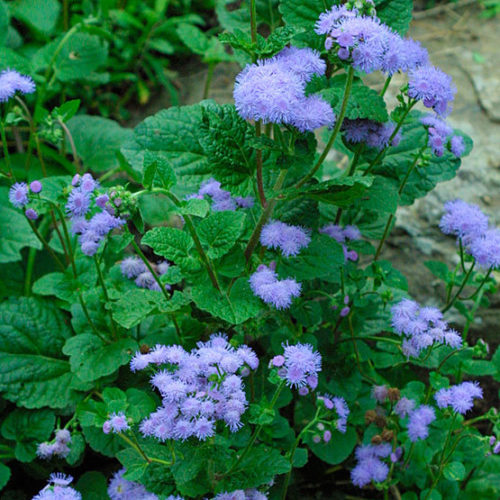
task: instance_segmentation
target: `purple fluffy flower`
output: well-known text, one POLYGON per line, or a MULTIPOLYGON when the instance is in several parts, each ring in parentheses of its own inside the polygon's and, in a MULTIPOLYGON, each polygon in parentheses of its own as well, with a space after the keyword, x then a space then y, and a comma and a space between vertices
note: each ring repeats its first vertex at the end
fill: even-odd
POLYGON ((408 434, 411 441, 414 442, 420 439, 427 439, 429 432, 428 427, 436 418, 434 409, 427 405, 422 405, 409 414, 408 429, 408 434))
POLYGON ((433 109, 439 116, 446 116, 451 110, 451 103, 454 99, 456 89, 452 83, 451 77, 432 65, 425 65, 413 70, 409 74, 409 79, 408 96, 422 101, 425 107, 433 109))
POLYGON ((101 194, 96 197, 96 205, 100 208, 104 209, 106 206, 106 204, 109 200, 109 196, 106 194, 101 194))
POLYGON ((136 285, 140 288, 150 289, 156 291, 162 291, 155 279, 152 273, 148 269, 138 275, 135 280, 136 285))
MULTIPOLYGON (((364 446, 358 446, 355 453, 358 463, 351 472, 351 480, 355 486, 362 487, 366 486, 371 482, 381 482, 385 480, 389 472, 389 468, 387 464, 380 459, 385 457, 384 456, 387 450, 384 447, 382 455, 376 446, 368 445, 364 446)), ((391 451, 389 445, 389 453, 391 451)))
POLYGON ((407 398, 403 396, 400 399, 397 403, 394 408, 394 412, 401 418, 404 418, 409 415, 410 412, 413 411, 416 405, 415 401, 411 399, 407 398))
POLYGON ((428 51, 420 45, 420 42, 409 39, 404 39, 395 33, 391 33, 386 39, 385 51, 382 60, 382 65, 381 69, 390 76, 394 75, 396 72, 401 71, 406 73, 422 65, 428 64, 428 51))
POLYGON ((358 16, 358 11, 355 9, 350 10, 344 5, 335 5, 330 10, 320 14, 319 19, 316 23, 315 28, 315 32, 319 35, 329 34, 334 29, 338 27, 344 20, 358 16))
POLYGON ((37 448, 37 455, 41 458, 48 459, 54 456, 65 458, 69 454, 70 450, 67 444, 71 443, 71 433, 66 429, 57 429, 54 442, 51 443, 47 442, 40 443, 37 448))
POLYGON ((254 199, 251 195, 246 197, 235 197, 234 200, 238 207, 243 208, 252 208, 254 204, 254 199))
POLYGON ((311 384, 308 380, 310 376, 317 377, 317 372, 321 371, 321 356, 310 344, 300 344, 293 345, 283 344, 285 361, 282 370, 283 376, 290 387, 304 387, 308 385, 313 390, 317 384, 311 384))
POLYGON ((278 280, 276 273, 268 267, 264 265, 260 265, 255 272, 251 276, 249 280, 251 289, 255 295, 262 299, 265 303, 274 305, 278 309, 285 309, 290 307, 293 298, 300 296, 301 284, 292 279, 278 280))
POLYGON ((301 249, 307 246, 310 241, 310 236, 305 230, 298 226, 294 226, 286 224, 280 221, 271 221, 262 228, 260 239, 262 245, 272 248, 280 248, 284 256, 297 256, 301 249))
POLYGON ((488 228, 488 218, 477 205, 469 204, 462 200, 447 201, 444 206, 445 213, 440 222, 440 228, 444 234, 453 234, 462 239, 463 243, 467 245, 475 239, 483 235, 488 228))
MULTIPOLYGON (((365 119, 354 119, 356 120, 345 119, 342 125, 345 139, 349 142, 354 143, 364 142, 366 145, 379 151, 389 146, 389 142, 396 127, 393 122, 381 123, 365 119)), ((401 134, 399 131, 392 139, 390 143, 391 146, 397 146, 401 139, 401 134)))
POLYGON ((378 386, 373 386, 372 391, 372 396, 377 402, 382 403, 385 401, 388 396, 388 389, 386 385, 382 385, 378 386))
POLYGON ((66 206, 66 210, 72 217, 77 216, 84 216, 89 211, 91 199, 90 198, 90 193, 81 191, 79 188, 75 188, 70 192, 66 206))
POLYGON ((474 398, 483 398, 483 391, 477 382, 471 382, 467 381, 449 388, 441 388, 435 395, 435 397, 438 407, 442 409, 451 406, 453 410, 459 413, 464 414, 472 408, 474 404, 474 398))
POLYGON ((428 145, 436 156, 440 158, 443 154, 449 137, 452 134, 453 130, 444 120, 436 116, 428 114, 422 117, 419 121, 428 129, 428 145))
POLYGON ((26 183, 22 182, 20 183, 16 183, 10 188, 9 193, 9 201, 17 208, 21 208, 26 205, 29 201, 28 196, 28 187, 26 183))
POLYGON ((72 476, 59 473, 52 473, 49 478, 49 482, 38 494, 34 496, 32 500, 81 500, 82 496, 79 492, 69 486, 73 480, 72 476))
POLYGON ((293 125, 301 132, 312 131, 321 127, 326 126, 332 127, 335 123, 336 117, 332 109, 331 105, 318 95, 313 95, 304 98, 297 104, 292 118, 289 122, 293 125))
POLYGON ((98 185, 97 181, 93 178, 91 174, 87 173, 80 178, 79 183, 79 187, 83 192, 88 193, 92 193, 98 186, 98 185))
POLYGON ((490 228, 484 232, 481 236, 474 239, 470 245, 469 251, 479 266, 483 268, 496 268, 500 266, 500 231, 496 228, 490 228))
POLYGON ((32 94, 35 90, 35 85, 31 77, 25 75, 21 75, 18 71, 8 69, 0 72, 0 102, 6 102, 17 92, 24 94, 32 94))
POLYGON ((463 154, 465 151, 465 145, 464 140, 462 136, 455 135, 451 138, 450 143, 450 147, 451 151, 456 157, 460 158, 463 154))
POLYGON ((135 278, 141 274, 147 271, 147 268, 143 261, 137 257, 127 257, 120 263, 120 268, 123 275, 128 278, 135 278))
MULTIPOLYGON (((124 479, 125 469, 122 469, 114 474, 108 486, 107 492, 111 500, 158 500, 158 497, 154 494, 148 492, 142 484, 134 482, 124 479)), ((168 497, 168 500, 173 500, 175 497, 168 497)))
POLYGON ((103 425, 103 432, 108 435, 111 432, 116 433, 120 433, 130 429, 126 416, 122 411, 117 413, 113 413, 108 420, 105 421, 103 425))
POLYGON ((141 423, 140 430, 146 436, 153 436, 162 441, 169 439, 185 440, 191 437, 204 440, 214 435, 216 420, 222 420, 233 433, 241 427, 241 416, 245 412, 247 404, 242 377, 243 371, 257 368, 259 363, 255 354, 247 345, 236 349, 230 345, 225 335, 218 334, 212 336, 208 342, 198 342, 197 348, 188 353, 180 346, 166 346, 158 345, 148 354, 137 353, 131 361, 132 371, 143 369, 152 363, 171 365, 169 369, 156 372, 150 382, 161 393, 163 405, 141 423))
POLYGON ((319 52, 309 48, 286 47, 270 60, 277 62, 281 65, 297 75, 301 80, 306 82, 310 80, 313 75, 323 75, 326 70, 326 65, 325 61, 321 59, 319 52))
POLYGON ((100 236, 104 236, 114 229, 119 227, 126 223, 124 220, 111 215, 105 211, 97 213, 90 219, 88 229, 89 230, 100 236))

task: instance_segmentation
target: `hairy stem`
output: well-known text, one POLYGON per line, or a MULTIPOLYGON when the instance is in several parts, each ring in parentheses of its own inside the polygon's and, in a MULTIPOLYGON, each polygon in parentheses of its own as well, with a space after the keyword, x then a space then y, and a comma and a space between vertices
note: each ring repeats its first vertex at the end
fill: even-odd
POLYGON ((449 302, 442 310, 443 313, 447 311, 454 305, 455 301, 459 298, 460 294, 463 290, 467 283, 475 266, 475 261, 474 261, 467 272, 458 290, 451 300, 449 302))
MULTIPOLYGON (((258 191, 259 199, 262 207, 265 208, 267 203, 264 189, 263 180, 263 171, 262 150, 257 148, 256 153, 256 171, 258 191)), ((258 139, 261 135, 261 122, 257 121, 255 124, 255 134, 258 139)))
POLYGON ((109 302, 109 297, 102 272, 96 255, 94 255, 94 261, 98 276, 98 280, 103 292, 106 303, 105 308, 107 311, 109 317, 111 328, 113 338, 117 339, 117 333, 112 314, 111 310, 106 307, 109 302))

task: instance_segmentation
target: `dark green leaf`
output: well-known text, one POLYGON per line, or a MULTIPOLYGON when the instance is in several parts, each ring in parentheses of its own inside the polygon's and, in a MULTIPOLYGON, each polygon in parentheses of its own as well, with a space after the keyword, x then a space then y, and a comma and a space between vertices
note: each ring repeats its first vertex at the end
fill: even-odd
POLYGON ((306 440, 313 453, 322 460, 328 464, 335 465, 344 461, 352 452, 356 444, 357 438, 356 433, 352 427, 349 427, 344 435, 337 431, 333 432, 332 439, 327 443, 315 443, 312 439, 312 435, 308 434, 306 440))
POLYGON ((375 3, 377 14, 381 21, 403 35, 407 32, 412 18, 413 0, 376 0, 375 3))

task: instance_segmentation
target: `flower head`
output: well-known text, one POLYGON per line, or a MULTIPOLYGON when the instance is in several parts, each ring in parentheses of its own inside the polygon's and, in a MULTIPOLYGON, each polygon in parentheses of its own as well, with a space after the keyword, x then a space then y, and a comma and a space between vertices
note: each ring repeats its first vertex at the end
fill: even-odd
POLYGON ((26 205, 29 201, 28 196, 28 187, 26 183, 23 182, 19 183, 20 182, 13 184, 9 191, 9 201, 17 208, 21 208, 26 205))
POLYGON ((289 225, 280 221, 271 221, 265 225, 262 229, 260 237, 260 241, 262 245, 272 248, 280 248, 282 252, 286 257, 298 255, 301 249, 309 244, 310 240, 310 236, 305 230, 298 226, 289 225))
POLYGON ((411 441, 414 442, 420 439, 427 439, 429 432, 428 427, 436 418, 434 409, 427 405, 422 405, 409 413, 408 434, 411 441))
POLYGON ((17 92, 24 94, 32 94, 35 90, 35 85, 31 77, 21 74, 14 70, 8 69, 0 72, 0 102, 5 102, 12 97, 17 92))
POLYGON ((477 382, 471 382, 467 381, 449 388, 441 388, 435 395, 435 399, 439 408, 443 409, 447 407, 451 406, 454 411, 458 413, 464 414, 472 408, 474 403, 474 398, 483 398, 483 391, 477 382))

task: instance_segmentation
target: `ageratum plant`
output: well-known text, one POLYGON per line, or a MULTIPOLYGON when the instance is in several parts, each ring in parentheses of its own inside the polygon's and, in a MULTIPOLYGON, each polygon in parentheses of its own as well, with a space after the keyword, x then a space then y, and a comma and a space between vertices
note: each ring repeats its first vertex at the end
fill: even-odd
POLYGON ((227 499, 306 498, 322 494, 327 498, 496 499, 500 497, 500 424, 489 376, 500 381, 500 354, 469 335, 475 316, 496 289, 494 274, 500 265, 500 233, 478 207, 456 199, 444 203, 440 229, 458 242, 455 268, 437 260, 424 263, 443 285, 424 305, 413 299, 403 272, 384 259, 384 246, 393 229, 398 205, 410 205, 441 182, 453 178, 473 143, 447 122, 456 92, 450 77, 433 66, 424 47, 404 35, 411 17, 411 4, 405 1, 333 5, 283 0, 271 19, 252 1, 230 11, 218 9, 225 32, 220 38, 245 65, 234 81, 234 105, 205 100, 197 104, 166 109, 144 121, 118 141, 121 168, 103 169, 92 141, 75 142, 68 124, 79 107, 73 100, 51 111, 43 109, 40 86, 14 68, 0 74, 3 195, 0 216, 4 230, 0 255, 4 299, 0 306, 0 386, 2 405, 0 485, 14 498, 57 499, 227 499), (394 74, 404 75, 407 83, 397 90, 397 108, 388 109, 384 97, 394 74), (379 91, 363 82, 372 72, 380 81, 379 91), (50 116, 56 134, 46 134, 50 116), (246 15, 251 28, 241 29, 246 15))

